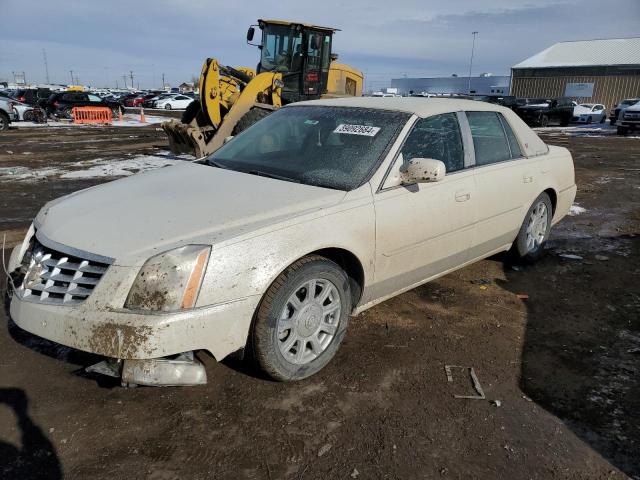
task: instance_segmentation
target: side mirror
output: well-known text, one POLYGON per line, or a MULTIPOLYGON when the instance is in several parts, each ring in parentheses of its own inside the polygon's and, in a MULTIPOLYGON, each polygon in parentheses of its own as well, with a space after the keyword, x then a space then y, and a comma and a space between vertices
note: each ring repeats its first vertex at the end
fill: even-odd
POLYGON ((402 184, 409 184, 441 181, 445 177, 446 171, 446 166, 442 161, 428 158, 411 158, 408 162, 401 170, 401 180, 402 184))
POLYGON ((250 27, 247 32, 246 38, 248 43, 249 42, 252 41, 254 37, 255 32, 255 28, 254 27, 250 27))

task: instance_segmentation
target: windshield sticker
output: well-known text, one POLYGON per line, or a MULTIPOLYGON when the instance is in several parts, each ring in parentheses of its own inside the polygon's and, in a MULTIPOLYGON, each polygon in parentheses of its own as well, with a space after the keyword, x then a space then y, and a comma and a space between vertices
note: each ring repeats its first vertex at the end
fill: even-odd
POLYGON ((307 119, 309 120, 305 120, 304 124, 311 125, 315 125, 319 123, 319 121, 317 120, 311 120, 307 119))
POLYGON ((373 137, 380 131, 380 127, 376 127, 363 125, 341 124, 336 127, 333 133, 348 134, 366 136, 373 137))

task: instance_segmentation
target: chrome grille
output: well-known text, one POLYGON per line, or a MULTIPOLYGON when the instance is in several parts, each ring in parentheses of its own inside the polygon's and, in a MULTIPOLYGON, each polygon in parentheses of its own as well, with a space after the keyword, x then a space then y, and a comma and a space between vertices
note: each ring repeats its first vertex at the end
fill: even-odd
POLYGON ((36 240, 31 250, 24 255, 30 259, 21 285, 17 292, 23 299, 42 303, 70 305, 81 303, 90 295, 108 268, 108 264, 71 255, 51 249, 43 245, 36 240))

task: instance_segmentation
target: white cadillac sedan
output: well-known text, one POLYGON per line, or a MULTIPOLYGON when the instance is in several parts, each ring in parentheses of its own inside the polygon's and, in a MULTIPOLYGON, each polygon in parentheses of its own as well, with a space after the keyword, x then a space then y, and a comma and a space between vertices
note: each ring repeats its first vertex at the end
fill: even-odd
POLYGON ((128 362, 139 362, 202 349, 221 359, 244 348, 265 372, 277 380, 298 380, 316 373, 332 359, 347 331, 349 317, 398 294, 498 252, 510 250, 524 259, 535 260, 541 255, 551 227, 568 213, 576 192, 573 161, 568 149, 547 145, 509 109, 481 102, 446 99, 386 98, 349 98, 295 103, 278 110, 235 137, 208 158, 129 177, 74 193, 44 205, 21 245, 13 251, 9 267, 14 288, 10 309, 13 320, 25 330, 68 346, 128 362))

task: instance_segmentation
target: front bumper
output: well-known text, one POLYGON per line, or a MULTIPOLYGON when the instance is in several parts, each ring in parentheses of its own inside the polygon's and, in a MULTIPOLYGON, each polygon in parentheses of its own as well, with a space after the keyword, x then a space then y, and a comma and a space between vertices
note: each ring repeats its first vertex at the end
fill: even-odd
POLYGON ((254 296, 227 303, 194 309, 189 311, 165 314, 145 314, 110 308, 89 308, 90 300, 80 305, 70 306, 43 304, 25 300, 14 294, 10 307, 10 313, 14 322, 26 331, 58 343, 81 350, 110 357, 124 359, 148 359, 162 357, 192 350, 204 349, 210 351, 218 361, 245 345, 253 314, 260 297, 254 296))

